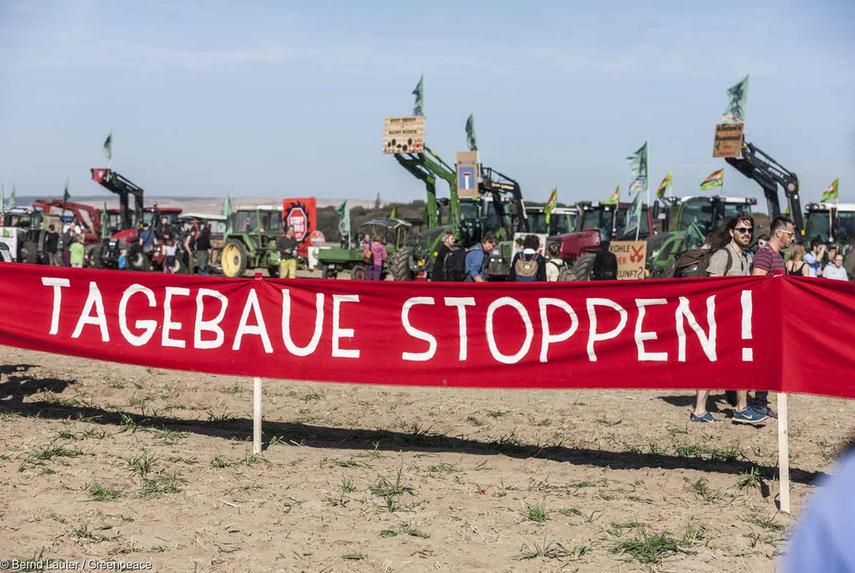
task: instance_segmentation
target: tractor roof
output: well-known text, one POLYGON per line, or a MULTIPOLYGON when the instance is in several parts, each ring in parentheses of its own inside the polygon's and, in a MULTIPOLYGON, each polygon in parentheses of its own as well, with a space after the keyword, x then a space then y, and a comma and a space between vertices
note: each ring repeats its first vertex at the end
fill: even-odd
POLYGON ((398 219, 388 218, 376 218, 378 219, 373 219, 363 222, 359 227, 372 226, 381 226, 388 227, 396 229, 402 226, 409 227, 412 225, 409 222, 398 219))
POLYGON ((817 211, 833 209, 839 212, 848 212, 855 211, 855 203, 841 203, 837 204, 831 203, 811 203, 807 205, 807 210, 812 211, 817 211))

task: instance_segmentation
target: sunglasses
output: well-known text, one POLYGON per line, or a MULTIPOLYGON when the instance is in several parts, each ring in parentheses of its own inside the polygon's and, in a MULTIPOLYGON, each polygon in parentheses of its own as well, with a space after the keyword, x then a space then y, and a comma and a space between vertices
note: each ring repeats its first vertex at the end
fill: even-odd
POLYGON ((738 228, 734 228, 734 231, 738 233, 747 234, 753 234, 753 230, 752 228, 742 227, 736 227, 738 228))

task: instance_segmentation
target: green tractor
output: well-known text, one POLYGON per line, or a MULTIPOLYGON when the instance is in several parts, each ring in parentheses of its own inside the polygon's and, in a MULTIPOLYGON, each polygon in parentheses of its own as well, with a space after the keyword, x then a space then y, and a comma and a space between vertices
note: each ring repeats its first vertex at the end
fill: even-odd
MULTIPOLYGON (((386 264, 386 274, 391 274, 394 280, 412 280, 414 271, 412 260, 413 246, 416 242, 412 223, 403 220, 390 218, 379 218, 367 221, 360 225, 357 236, 361 237, 367 234, 373 238, 380 237, 386 248, 389 257, 386 264)), ((363 251, 361 248, 331 247, 322 247, 318 254, 318 265, 322 271, 322 278, 333 279, 342 271, 348 271, 352 280, 363 280, 365 275, 363 251)))
POLYGON ((757 204, 756 199, 727 196, 686 196, 666 199, 667 209, 657 217, 662 221, 663 232, 657 233, 648 240, 648 267, 651 278, 663 278, 670 275, 672 265, 679 254, 689 249, 699 248, 704 242, 708 233, 722 227, 728 219, 739 214, 752 215, 752 206, 757 204))
POLYGON ((264 268, 268 270, 269 277, 277 277, 280 258, 275 242, 282 232, 282 210, 273 206, 259 206, 254 208, 240 208, 229 217, 229 229, 225 234, 225 241, 221 256, 221 263, 223 274, 229 277, 242 277, 247 270, 264 268))

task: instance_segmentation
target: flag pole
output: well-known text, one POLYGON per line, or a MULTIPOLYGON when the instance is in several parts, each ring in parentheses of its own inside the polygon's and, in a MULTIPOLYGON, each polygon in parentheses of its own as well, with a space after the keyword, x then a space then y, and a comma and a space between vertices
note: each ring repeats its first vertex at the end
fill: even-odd
POLYGON ((262 450, 262 379, 259 377, 253 377, 253 454, 260 454, 262 450))
POLYGON ((790 486, 789 463, 788 440, 788 397, 787 393, 779 393, 777 395, 778 417, 778 440, 779 458, 778 462, 779 470, 779 506, 781 511, 788 514, 791 514, 790 499, 790 486))

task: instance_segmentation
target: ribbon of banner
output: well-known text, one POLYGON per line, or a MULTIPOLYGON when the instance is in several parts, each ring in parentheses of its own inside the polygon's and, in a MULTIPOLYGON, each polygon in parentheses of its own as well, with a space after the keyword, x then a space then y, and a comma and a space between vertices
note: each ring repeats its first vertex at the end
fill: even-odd
POLYGON ((252 279, 234 279, 0 264, 0 344, 43 351, 154 367, 273 378, 339 382, 474 387, 549 388, 760 389, 854 397, 855 286, 847 282, 785 277, 519 284, 491 284, 252 279))

